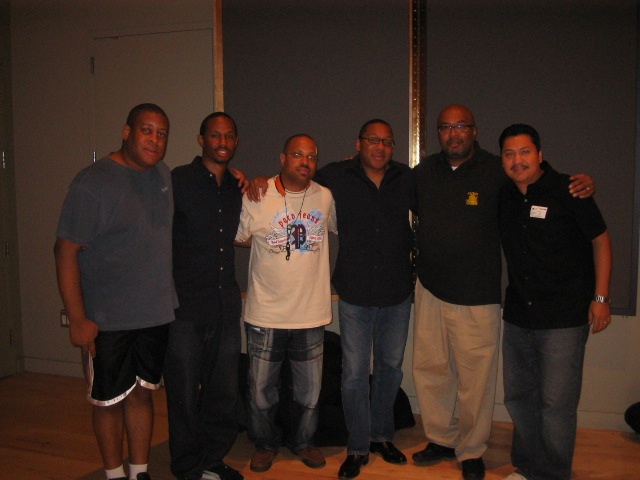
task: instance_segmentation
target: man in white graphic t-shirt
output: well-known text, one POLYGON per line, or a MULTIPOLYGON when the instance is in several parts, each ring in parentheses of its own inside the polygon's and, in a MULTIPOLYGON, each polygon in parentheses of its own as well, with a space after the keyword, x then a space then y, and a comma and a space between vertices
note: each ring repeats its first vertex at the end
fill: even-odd
POLYGON ((310 468, 321 468, 326 464, 323 454, 311 442, 317 426, 317 404, 321 385, 324 329, 332 320, 328 235, 329 230, 335 231, 333 198, 330 191, 311 180, 315 174, 318 160, 317 144, 309 135, 299 134, 288 138, 280 155, 281 172, 268 181, 269 187, 261 203, 251 203, 245 195, 235 244, 251 247, 248 284, 244 317, 250 362, 249 375, 249 435, 257 447, 249 465, 252 471, 263 472, 270 468, 282 442, 310 468), (290 365, 293 388, 293 422, 287 439, 274 421, 279 402, 278 389, 281 366, 286 357, 290 365))

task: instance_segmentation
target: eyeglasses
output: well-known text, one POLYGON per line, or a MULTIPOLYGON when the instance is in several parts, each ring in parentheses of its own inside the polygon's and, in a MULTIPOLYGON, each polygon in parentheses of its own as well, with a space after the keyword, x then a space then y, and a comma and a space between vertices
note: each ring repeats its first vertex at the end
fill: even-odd
POLYGON ((475 125, 473 124, 459 124, 457 125, 439 125, 437 128, 438 132, 442 133, 446 133, 450 132, 454 130, 462 133, 466 133, 468 132, 470 128, 475 127, 475 125))
POLYGON ((318 156, 314 154, 311 154, 305 155, 298 152, 294 152, 290 153, 289 152, 285 152, 286 155, 290 155, 291 156, 295 159, 301 159, 305 156, 309 161, 316 162, 317 162, 318 158, 318 156))
POLYGON ((365 140, 369 143, 372 144, 376 145, 382 142, 384 146, 389 146, 387 147, 394 146, 396 142, 392 139, 383 139, 376 137, 359 137, 360 139, 365 140))

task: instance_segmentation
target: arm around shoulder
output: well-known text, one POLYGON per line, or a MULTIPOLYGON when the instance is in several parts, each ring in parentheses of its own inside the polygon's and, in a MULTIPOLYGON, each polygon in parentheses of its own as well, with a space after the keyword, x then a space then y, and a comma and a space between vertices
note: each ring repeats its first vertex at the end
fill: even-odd
POLYGON ((576 174, 570 177, 571 182, 569 186, 569 192, 572 196, 577 197, 583 199, 591 197, 595 194, 595 184, 591 176, 587 174, 576 174))
POLYGON ((265 195, 268 188, 268 177, 263 175, 255 177, 249 184, 249 187, 246 192, 247 196, 251 202, 260 202, 263 196, 265 195))
POLYGON ((251 247, 253 237, 249 237, 248 239, 244 241, 234 240, 234 246, 238 247, 249 248, 251 247))

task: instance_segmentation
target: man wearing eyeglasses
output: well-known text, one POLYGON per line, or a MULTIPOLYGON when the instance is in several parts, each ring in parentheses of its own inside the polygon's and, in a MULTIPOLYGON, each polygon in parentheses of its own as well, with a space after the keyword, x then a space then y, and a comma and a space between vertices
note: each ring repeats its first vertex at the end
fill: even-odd
POLYGON ((358 154, 352 159, 329 164, 318 171, 317 181, 330 188, 335 198, 339 235, 339 249, 332 281, 340 299, 338 305, 343 361, 342 384, 342 403, 348 432, 347 456, 338 473, 339 478, 355 478, 369 461, 369 452, 379 453, 389 463, 406 464, 406 456, 391 443, 395 432, 393 406, 403 377, 402 366, 410 316, 412 279, 410 256, 413 242, 408 213, 415 203, 415 185, 413 175, 409 167, 392 159, 395 142, 391 126, 383 120, 373 119, 361 126, 355 146, 358 154), (373 370, 370 384, 370 360, 373 351, 373 370))
MULTIPOLYGON (((500 327, 501 273, 500 239, 498 229, 498 193, 508 180, 501 166, 501 158, 481 149, 476 141, 477 129, 472 111, 461 105, 450 105, 440 113, 437 123, 438 138, 442 150, 420 162, 415 169, 418 192, 418 249, 414 334, 413 375, 425 434, 429 442, 426 448, 413 454, 413 460, 420 465, 432 465, 444 459, 459 459, 464 480, 480 480, 486 475, 482 455, 486 451, 492 420, 496 381, 500 327)), ((575 196, 585 198, 593 194, 593 183, 590 177, 579 174, 568 190, 575 196)))
MULTIPOLYGON (((339 317, 343 358, 342 399, 348 432, 347 457, 337 473, 340 479, 356 478, 369 460, 369 452, 380 453, 385 461, 396 464, 406 464, 406 457, 391 443, 395 432, 393 405, 403 377, 402 366, 411 308, 412 278, 410 257, 413 242, 408 212, 416 205, 414 175, 409 167, 392 159, 395 142, 391 126, 385 120, 373 119, 362 125, 355 143, 358 153, 354 158, 331 163, 318 170, 314 180, 330 189, 335 200, 339 234, 339 251, 332 280, 339 297, 339 317), (370 362, 372 350, 374 359, 370 388, 370 362)), ((259 177, 252 184, 250 196, 259 202, 259 188, 265 189, 264 179, 259 177)))
POLYGON ((244 317, 249 358, 249 436, 257 446, 250 463, 253 472, 268 471, 282 442, 310 468, 322 468, 326 463, 323 454, 312 442, 318 419, 318 403, 322 374, 324 327, 332 321, 328 240, 328 230, 336 231, 332 210, 333 198, 329 190, 312 181, 318 161, 317 144, 309 135, 293 135, 286 141, 280 157, 281 169, 279 174, 268 180, 268 190, 260 203, 253 203, 244 197, 236 239, 236 245, 252 247, 244 317), (293 405, 287 415, 292 419, 284 435, 275 420, 279 402, 278 388, 281 366, 287 358, 292 378, 293 405))

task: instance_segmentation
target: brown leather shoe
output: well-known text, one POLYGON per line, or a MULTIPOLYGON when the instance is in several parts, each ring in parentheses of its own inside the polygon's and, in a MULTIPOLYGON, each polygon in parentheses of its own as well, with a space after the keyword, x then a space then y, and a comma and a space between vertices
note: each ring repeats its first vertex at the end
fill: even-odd
POLYGON ((255 472, 264 472, 270 469, 272 465, 274 457, 276 452, 272 450, 257 449, 254 453, 251 459, 250 464, 250 469, 255 472))
POLYGON ((326 465, 326 461, 324 456, 318 448, 314 446, 308 446, 295 452, 300 457, 302 462, 308 467, 313 468, 321 468, 326 465))

